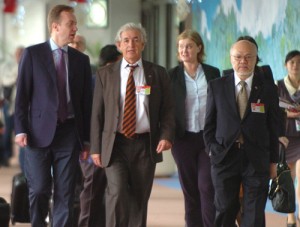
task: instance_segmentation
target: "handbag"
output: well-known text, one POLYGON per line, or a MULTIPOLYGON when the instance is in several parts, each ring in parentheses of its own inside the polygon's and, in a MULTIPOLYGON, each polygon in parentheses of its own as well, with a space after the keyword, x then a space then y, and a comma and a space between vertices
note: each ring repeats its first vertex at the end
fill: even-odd
POLYGON ((294 183, 291 176, 291 172, 289 168, 285 159, 285 150, 284 145, 280 143, 279 148, 279 161, 277 165, 277 176, 274 180, 273 178, 272 180, 268 196, 272 203, 272 206, 275 211, 283 213, 294 213, 295 211, 296 206, 295 201, 295 192, 294 183))
POLYGON ((0 226, 3 227, 9 227, 10 215, 10 206, 6 201, 4 198, 0 197, 0 226))

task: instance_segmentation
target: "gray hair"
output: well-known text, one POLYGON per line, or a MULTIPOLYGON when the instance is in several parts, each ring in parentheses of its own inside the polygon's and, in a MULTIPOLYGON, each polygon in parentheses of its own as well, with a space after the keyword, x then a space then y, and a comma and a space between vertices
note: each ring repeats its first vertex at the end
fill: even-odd
POLYGON ((145 29, 143 28, 141 24, 129 23, 128 23, 124 25, 119 29, 115 38, 115 41, 116 43, 121 41, 121 36, 122 32, 129 30, 135 30, 139 32, 140 34, 141 41, 142 41, 145 45, 147 41, 147 37, 145 29))

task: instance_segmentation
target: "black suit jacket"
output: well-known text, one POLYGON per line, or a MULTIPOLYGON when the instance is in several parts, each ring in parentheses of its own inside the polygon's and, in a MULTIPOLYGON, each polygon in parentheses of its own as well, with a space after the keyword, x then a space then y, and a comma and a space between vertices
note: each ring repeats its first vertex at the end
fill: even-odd
MULTIPOLYGON (((58 97, 56 77, 56 71, 52 52, 49 41, 26 48, 23 52, 19 67, 17 86, 16 102, 15 107, 15 134, 24 133, 28 134, 28 142, 30 146, 41 148, 46 147, 51 143, 54 137, 57 125, 57 111, 59 102, 58 97)), ((92 99, 91 72, 89 57, 73 48, 68 47, 68 75, 69 89, 76 125, 75 129, 78 136, 78 140, 82 147, 84 141, 89 141, 91 105, 92 99)))
MULTIPOLYGON (((176 129, 175 133, 177 139, 184 136, 186 130, 185 111, 186 88, 186 87, 184 71, 184 67, 182 63, 181 64, 173 68, 169 71, 169 74, 171 78, 172 89, 175 108, 175 117, 176 129)), ((220 70, 212 66, 206 64, 202 64, 202 66, 206 79, 207 83, 208 82, 219 77, 220 77, 220 70)))
POLYGON ((233 73, 230 75, 210 82, 208 87, 207 108, 204 132, 204 139, 207 146, 210 157, 213 164, 220 164, 224 159, 227 153, 237 139, 240 133, 243 133, 244 139, 244 144, 246 155, 257 172, 268 172, 270 163, 277 163, 278 159, 278 135, 279 113, 278 97, 273 85, 265 80, 255 71, 253 79, 251 91, 248 101, 246 111, 243 119, 240 118, 236 101, 234 79, 233 73), (264 113, 260 113, 252 112, 251 107, 251 103, 259 103, 264 104, 264 113))

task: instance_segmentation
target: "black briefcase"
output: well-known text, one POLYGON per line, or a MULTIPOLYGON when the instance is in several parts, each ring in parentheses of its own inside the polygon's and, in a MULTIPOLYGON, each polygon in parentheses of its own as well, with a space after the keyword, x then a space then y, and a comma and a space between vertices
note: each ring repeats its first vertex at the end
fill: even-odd
POLYGON ((10 213, 10 205, 8 204, 4 198, 0 197, 0 226, 3 227, 9 227, 10 213))
POLYGON ((29 201, 28 194, 29 194, 27 185, 27 181, 23 173, 18 173, 20 174, 16 174, 13 178, 12 186, 11 203, 11 221, 13 225, 17 222, 22 223, 30 223, 29 206, 29 201))

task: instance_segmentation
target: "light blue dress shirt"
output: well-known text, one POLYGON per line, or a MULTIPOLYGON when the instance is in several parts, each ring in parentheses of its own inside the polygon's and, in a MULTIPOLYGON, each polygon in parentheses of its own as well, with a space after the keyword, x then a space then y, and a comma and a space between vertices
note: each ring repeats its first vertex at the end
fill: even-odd
POLYGON ((206 110, 207 86, 207 82, 202 66, 199 64, 196 74, 194 79, 190 77, 186 71, 184 71, 185 75, 186 91, 185 108, 186 124, 186 130, 190 132, 194 132, 196 133, 201 131, 204 127, 205 116, 206 110))
MULTIPOLYGON (((66 82, 67 99, 68 105, 68 110, 69 114, 68 118, 72 118, 74 117, 73 108, 71 103, 71 99, 69 85, 69 80, 67 79, 66 82)), ((50 39, 49 41, 53 56, 55 65, 57 65, 57 63, 59 59, 59 53, 58 51, 59 47, 50 37, 50 39)), ((64 55, 66 66, 67 78, 68 78, 69 77, 68 64, 69 61, 68 56, 68 45, 66 45, 61 48, 62 49, 64 50, 64 55)))

